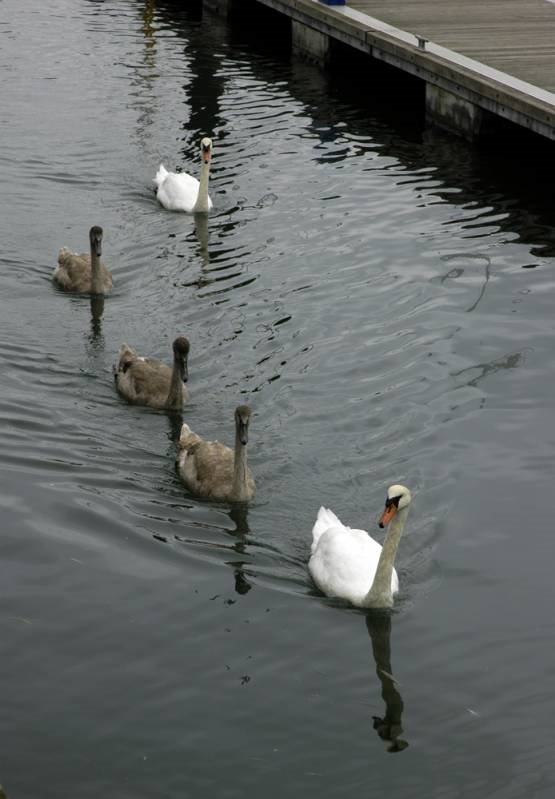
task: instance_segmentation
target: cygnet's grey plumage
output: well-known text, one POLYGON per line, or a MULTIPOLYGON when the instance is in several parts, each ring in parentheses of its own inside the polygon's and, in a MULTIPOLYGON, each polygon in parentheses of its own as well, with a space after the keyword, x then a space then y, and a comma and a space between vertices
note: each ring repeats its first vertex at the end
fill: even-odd
POLYGON ((178 473, 184 483, 192 493, 212 500, 244 502, 252 499, 255 491, 255 483, 247 464, 247 452, 248 432, 251 410, 247 405, 241 405, 235 409, 235 446, 234 450, 216 441, 206 441, 192 431, 187 424, 183 424, 179 441, 180 450, 177 460, 178 473))
POLYGON ((189 341, 184 337, 177 337, 173 343, 174 362, 172 368, 157 359, 140 357, 127 343, 120 347, 118 364, 114 366, 114 374, 117 391, 130 402, 158 409, 180 410, 189 395, 185 383, 188 377, 188 365, 189 341))
POLYGON ((112 277, 107 267, 100 259, 102 252, 102 245, 103 229, 98 226, 92 226, 89 232, 90 248, 90 254, 77 254, 64 247, 60 251, 58 257, 58 264, 53 273, 53 279, 59 287, 66 291, 94 294, 106 294, 112 289, 112 277))

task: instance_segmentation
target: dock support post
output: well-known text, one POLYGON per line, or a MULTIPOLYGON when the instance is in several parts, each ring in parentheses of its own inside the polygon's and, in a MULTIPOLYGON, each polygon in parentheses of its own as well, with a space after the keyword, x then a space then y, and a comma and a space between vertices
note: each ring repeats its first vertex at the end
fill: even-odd
POLYGON ((426 117, 429 122, 471 141, 475 140, 481 133, 483 114, 482 109, 471 102, 435 85, 426 83, 426 117))
POLYGON ((326 66, 330 57, 330 37, 323 33, 293 19, 292 22, 292 46, 293 52, 298 53, 322 66, 326 66))
POLYGON ((217 14, 222 17, 227 17, 230 11, 232 0, 203 0, 203 9, 217 14))

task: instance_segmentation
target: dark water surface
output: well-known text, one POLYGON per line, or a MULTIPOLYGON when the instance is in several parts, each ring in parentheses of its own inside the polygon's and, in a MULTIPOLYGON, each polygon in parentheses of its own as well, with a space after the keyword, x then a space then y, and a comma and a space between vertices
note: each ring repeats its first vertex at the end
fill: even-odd
POLYGON ((353 104, 340 84, 311 67, 271 52, 270 40, 200 21, 199 11, 130 0, 2 1, 0 7, 1 232, 0 443, 1 454, 0 619, 0 779, 10 799, 309 797, 552 797, 554 792, 555 546, 552 516, 555 444, 554 239, 552 196, 536 172, 515 172, 523 152, 484 153, 454 140, 435 139, 375 104, 353 104), (259 491, 248 512, 192 499, 176 479, 173 462, 180 419, 124 404, 115 394, 110 368, 122 340, 167 360, 176 334, 191 338, 190 401, 183 417, 198 433, 232 441, 234 405, 252 403, 250 458, 259 491), (311 529, 319 504, 329 504, 345 522, 379 533, 376 522, 389 482, 409 484, 415 497, 399 556, 402 592, 392 617, 364 614, 318 596, 306 575, 311 529), (205 133, 215 137, 211 194, 216 206, 206 226, 158 207, 150 183, 160 161, 198 173, 198 141, 205 133), (104 254, 116 281, 101 318, 87 298, 62 294, 49 281, 60 245, 86 251, 92 223, 105 229, 104 254), (394 754, 377 733, 399 739, 394 754))

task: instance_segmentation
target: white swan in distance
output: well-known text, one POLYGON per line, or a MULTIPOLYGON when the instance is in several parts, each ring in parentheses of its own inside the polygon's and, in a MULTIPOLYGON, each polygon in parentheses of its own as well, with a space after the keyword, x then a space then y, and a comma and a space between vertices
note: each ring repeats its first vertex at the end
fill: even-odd
POLYGON ((393 595, 399 591, 398 577, 393 564, 408 512, 411 496, 410 491, 402 485, 393 485, 388 488, 385 508, 379 521, 380 527, 390 525, 382 548, 366 531, 348 528, 328 509, 321 506, 313 530, 313 539, 308 567, 315 584, 326 596, 344 598, 357 607, 387 608, 393 606, 393 595))
POLYGON ((101 261, 103 230, 98 226, 92 226, 89 231, 90 253, 77 254, 64 247, 59 250, 58 263, 53 273, 52 278, 62 290, 97 295, 108 293, 112 287, 112 277, 106 265, 101 261))
POLYGON ((208 187, 212 148, 212 140, 205 136, 201 141, 200 147, 202 163, 200 181, 186 173, 178 173, 168 172, 162 163, 153 181, 156 186, 156 195, 159 202, 167 209, 173 211, 181 211, 189 213, 206 213, 212 208, 213 204, 208 194, 208 187))

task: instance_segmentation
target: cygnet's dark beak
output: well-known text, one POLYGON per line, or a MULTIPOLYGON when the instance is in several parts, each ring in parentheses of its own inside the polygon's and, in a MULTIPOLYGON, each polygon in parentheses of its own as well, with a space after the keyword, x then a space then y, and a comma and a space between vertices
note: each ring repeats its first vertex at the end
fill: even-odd
POLYGON ((247 426, 243 423, 241 421, 239 429, 239 437, 242 445, 247 445, 248 441, 248 430, 247 426))
POLYGON ((175 351, 174 356, 181 368, 181 378, 184 383, 187 383, 188 379, 188 353, 183 351, 179 352, 175 351))
POLYGON ((94 249, 95 253, 99 258, 102 254, 102 241, 97 239, 94 243, 94 249))

